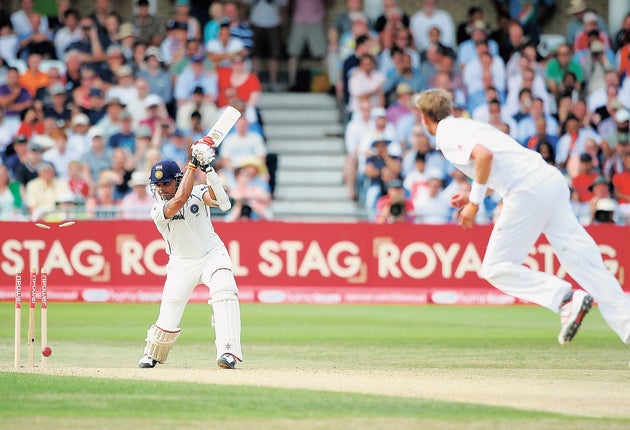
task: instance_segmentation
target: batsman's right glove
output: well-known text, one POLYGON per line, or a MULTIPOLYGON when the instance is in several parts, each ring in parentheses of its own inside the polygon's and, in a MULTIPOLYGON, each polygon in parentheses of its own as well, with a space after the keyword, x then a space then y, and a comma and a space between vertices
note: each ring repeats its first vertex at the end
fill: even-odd
POLYGON ((204 143, 195 143, 191 148, 191 154, 193 159, 201 166, 202 170, 206 171, 207 169, 216 158, 216 151, 210 146, 204 143))

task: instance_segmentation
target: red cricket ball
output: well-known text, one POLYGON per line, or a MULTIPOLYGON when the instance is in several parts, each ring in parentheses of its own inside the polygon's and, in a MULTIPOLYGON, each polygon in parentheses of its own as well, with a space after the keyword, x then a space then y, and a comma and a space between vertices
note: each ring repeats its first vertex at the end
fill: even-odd
POLYGON ((49 357, 52 353, 52 349, 48 346, 47 346, 42 349, 42 355, 45 357, 49 357))

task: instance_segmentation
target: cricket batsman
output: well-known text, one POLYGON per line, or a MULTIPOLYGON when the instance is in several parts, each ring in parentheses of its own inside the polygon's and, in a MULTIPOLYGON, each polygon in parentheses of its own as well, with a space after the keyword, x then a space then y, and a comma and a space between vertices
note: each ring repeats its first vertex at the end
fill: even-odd
POLYGON ((470 193, 457 193, 451 197, 451 204, 460 210, 458 217, 463 229, 472 227, 480 205, 491 188, 503 198, 503 205, 490 237, 481 268, 481 276, 498 289, 510 295, 545 307, 561 316, 561 329, 557 339, 561 345, 570 342, 576 334, 585 315, 591 307, 594 298, 598 303, 603 318, 624 343, 630 344, 630 299, 604 264, 597 244, 578 221, 570 206, 569 189, 561 172, 545 162, 537 152, 524 148, 509 136, 485 123, 451 116, 452 104, 450 95, 446 90, 433 89, 422 92, 417 101, 424 127, 436 140, 436 148, 457 168, 473 180, 470 193), (560 262, 571 276, 588 294, 552 274, 534 270, 522 264, 541 233, 546 236, 560 262))
POLYGON ((168 160, 160 161, 151 167, 150 186, 156 201, 151 211, 151 217, 166 243, 166 251, 169 257, 166 269, 167 273, 158 317, 154 324, 148 329, 144 354, 137 365, 141 368, 153 368, 158 363, 164 363, 180 333, 179 325, 187 304, 195 287, 200 283, 209 287, 210 299, 208 303, 212 306, 218 367, 233 369, 242 358, 240 335, 241 327, 239 298, 231 260, 225 245, 215 231, 211 222, 210 207, 219 207, 225 211, 230 209, 230 202, 217 174, 211 166, 215 158, 214 142, 208 135, 191 146, 191 160, 182 173, 176 162, 168 160), (194 185, 198 167, 206 173, 206 184, 194 185))

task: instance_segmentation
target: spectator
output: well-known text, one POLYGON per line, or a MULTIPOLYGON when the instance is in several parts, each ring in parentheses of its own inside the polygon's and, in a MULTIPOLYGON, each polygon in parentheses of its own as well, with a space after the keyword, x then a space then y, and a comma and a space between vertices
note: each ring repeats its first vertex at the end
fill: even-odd
POLYGON ((412 99, 414 92, 410 85, 404 82, 402 82, 396 86, 396 101, 395 101, 389 105, 386 111, 386 117, 388 121, 395 126, 400 117, 410 114, 412 111, 413 100, 412 99))
POLYGON ((611 185, 603 176, 598 176, 589 188, 593 195, 588 205, 589 212, 583 213, 579 220, 585 225, 608 223, 616 223, 621 224, 622 220, 617 203, 613 198, 611 190, 611 185))
POLYGON ((138 40, 150 46, 155 46, 159 45, 162 39, 162 35, 164 26, 160 18, 149 13, 149 0, 138 0, 136 3, 136 14, 132 17, 131 22, 138 32, 138 40))
POLYGON ((19 84, 19 72, 17 68, 13 67, 9 67, 7 73, 7 79, 5 84, 0 85, 0 108, 4 109, 4 117, 6 122, 12 124, 17 129, 21 120, 21 112, 32 105, 32 98, 27 89, 23 87, 19 84))
POLYGON ((82 38, 82 31, 79 25, 79 13, 77 9, 73 8, 69 8, 64 13, 64 25, 56 31, 53 40, 56 51, 56 55, 57 59, 64 61, 68 49, 71 44, 78 41, 82 38))
POLYGON ((515 132, 516 140, 523 145, 527 144, 528 138, 538 133, 537 132, 536 119, 542 117, 545 121, 546 129, 544 135, 549 136, 553 139, 557 140, 559 136, 559 124, 553 115, 544 113, 543 99, 537 98, 531 99, 528 114, 518 120, 516 124, 517 128, 515 132))
MULTIPOLYGON (((333 79, 338 79, 338 71, 330 69, 341 64, 354 52, 356 39, 364 34, 375 41, 378 40, 377 34, 370 31, 367 17, 362 13, 360 12, 352 16, 352 25, 350 30, 341 34, 337 46, 337 51, 329 53, 327 60, 332 64, 329 64, 329 74, 330 72, 333 79)), ((383 46, 383 50, 387 49, 387 46, 383 46)))
POLYGON ((576 174, 571 179, 571 185, 575 193, 577 201, 580 205, 586 205, 588 211, 589 203, 593 197, 592 190, 592 186, 591 186, 599 175, 593 168, 593 160, 591 155, 587 153, 582 153, 579 157, 579 162, 576 174))
POLYGON ((235 200, 231 212, 225 217, 226 221, 249 220, 269 220, 273 218, 273 214, 271 208, 271 203, 272 199, 268 183, 259 177, 259 170, 264 166, 257 161, 252 160, 246 162, 242 165, 236 168, 234 172, 235 178, 234 186, 230 187, 230 197, 235 200))
MULTIPOLYGON (((201 116, 201 124, 204 129, 209 129, 214 123, 218 117, 217 107, 214 103, 204 100, 204 89, 201 87, 196 87, 193 91, 192 97, 177 108, 176 124, 178 129, 185 132, 190 126, 190 115, 195 111, 199 112, 201 116)), ((173 159, 170 157, 165 157, 165 159, 173 159)))
MULTIPOLYGON (((567 42, 571 45, 573 45, 577 34, 584 28, 583 23, 585 12, 595 12, 590 8, 589 8, 584 0, 570 0, 570 4, 567 8, 566 13, 571 16, 566 28, 567 42)), ((602 17, 596 14, 597 16, 597 27, 608 34, 608 30, 605 21, 602 17)))
POLYGON ((219 70, 221 68, 230 68, 235 57, 242 57, 246 55, 247 51, 241 39, 230 34, 230 25, 227 21, 220 25, 218 37, 207 42, 206 47, 207 54, 212 63, 215 70, 219 70))
POLYGON ((593 12, 587 10, 583 15, 582 19, 584 28, 575 35, 575 39, 573 43, 573 49, 576 53, 580 51, 590 49, 590 43, 594 40, 598 40, 607 48, 611 48, 611 43, 607 33, 599 28, 598 19, 597 15, 593 12))
POLYGON ((138 35, 137 31, 130 22, 125 22, 120 24, 119 29, 117 36, 117 43, 120 47, 121 52, 124 58, 125 63, 130 63, 133 61, 133 57, 138 35))
POLYGON ((173 122, 168 113, 163 101, 158 96, 151 94, 146 97, 144 102, 145 108, 145 114, 143 119, 139 123, 140 126, 147 125, 153 134, 162 123, 168 123, 169 125, 173 122))
MULTIPOLYGON (((105 18, 104 25, 101 32, 99 32, 99 37, 101 42, 102 48, 106 51, 110 46, 115 45, 120 45, 120 39, 119 35, 122 19, 118 13, 114 11, 109 11, 105 18)), ((132 32, 136 33, 135 32, 132 28, 132 32)))
POLYGON ((396 29, 403 28, 409 29, 410 20, 408 14, 399 7, 397 0, 383 0, 383 11, 377 18, 374 25, 375 31, 380 34, 387 27, 391 27, 396 29))
POLYGON ((413 168, 409 168, 405 173, 404 169, 401 175, 405 178, 403 184, 405 189, 409 191, 410 198, 413 200, 422 192, 426 192, 428 186, 427 182, 426 157, 424 153, 419 151, 414 151, 412 150, 407 153, 403 159, 403 170, 405 164, 409 163, 409 159, 413 158, 413 168))
POLYGON ((88 183, 91 189, 95 186, 102 172, 112 168, 112 150, 107 147, 103 134, 97 127, 91 127, 89 133, 92 141, 90 150, 84 154, 80 160, 82 164, 82 175, 88 183))
POLYGON ((11 14, 10 18, 12 26, 18 36, 20 43, 29 37, 36 31, 42 34, 47 34, 49 31, 48 21, 47 17, 40 17, 37 28, 33 28, 34 19, 32 20, 33 15, 39 15, 34 9, 34 0, 21 0, 21 8, 11 14))
POLYGON ((566 43, 558 46, 554 57, 549 60, 546 66, 547 86, 551 94, 557 97, 566 90, 563 80, 567 72, 572 72, 576 77, 575 89, 580 90, 584 80, 582 70, 579 64, 572 57, 573 51, 570 45, 566 43))
POLYGON ((107 141, 110 148, 124 147, 131 153, 135 153, 135 135, 132 129, 132 118, 130 114, 127 110, 123 109, 118 114, 118 121, 120 128, 120 130, 112 134, 107 141))
MULTIPOLYGON (((605 54, 605 47, 600 41, 592 41, 588 53, 583 56, 581 64, 582 69, 586 83, 585 88, 585 92, 587 99, 593 96, 596 91, 606 86, 606 71, 610 70, 614 71, 614 67, 611 63, 609 59, 605 54)), ((589 103, 589 108, 593 106, 589 103)))
POLYGON ((623 170, 615 174, 612 178, 612 184, 614 188, 614 196, 617 200, 619 204, 619 210, 620 214, 623 218, 624 224, 630 224, 630 149, 625 149, 623 153, 623 170))
POLYGON ((42 58, 39 53, 32 53, 28 55, 27 62, 27 70, 21 74, 18 81, 20 85, 28 90, 33 99, 37 90, 37 89, 48 86, 49 79, 47 74, 40 71, 40 66, 42 58))
POLYGON ((37 166, 37 177, 27 183, 25 189, 25 203, 31 216, 31 220, 36 220, 44 218, 47 212, 55 211, 57 201, 60 196, 70 191, 67 181, 56 177, 54 168, 52 164, 45 162, 40 162, 37 166))
POLYGON ((413 67, 411 58, 408 53, 397 50, 393 54, 394 68, 388 71, 386 75, 386 80, 382 88, 385 95, 386 105, 388 105, 392 102, 395 95, 395 90, 398 85, 402 83, 408 84, 414 92, 420 91, 421 89, 426 88, 427 83, 423 79, 417 68, 413 67))
POLYGON ((565 169, 571 156, 578 155, 584 152, 584 141, 589 138, 595 140, 599 145, 601 141, 601 137, 591 129, 580 125, 578 118, 574 115, 570 115, 565 121, 562 128, 566 131, 559 139, 556 150, 556 163, 561 169, 565 169))
POLYGON ((397 29, 393 34, 393 42, 391 47, 389 48, 384 47, 379 54, 378 57, 379 70, 386 74, 390 70, 394 69, 395 67, 393 56, 394 52, 401 51, 409 55, 411 62, 411 66, 417 70, 420 66, 421 62, 419 53, 414 49, 412 47, 412 37, 409 29, 405 28, 397 29))
POLYGON ((426 50, 429 45, 429 33, 432 28, 437 27, 440 32, 440 43, 449 48, 455 48, 455 30, 452 18, 448 12, 437 8, 437 0, 424 0, 421 8, 410 17, 410 29, 417 49, 421 52, 426 50))
POLYGON ((70 128, 68 131, 68 146, 70 150, 75 152, 81 156, 90 150, 91 144, 91 136, 88 135, 88 131, 90 126, 89 119, 84 113, 77 113, 72 118, 70 122, 70 128))
POLYGON ((431 170, 426 172, 427 184, 426 191, 417 193, 413 201, 413 205, 415 209, 416 222, 423 224, 430 224, 432 225, 449 223, 451 218, 451 208, 449 202, 448 196, 442 192, 442 187, 443 183, 442 174, 439 170, 431 170))
POLYGON ((135 161, 127 150, 126 148, 119 147, 112 150, 112 163, 110 171, 114 184, 114 196, 115 200, 119 201, 131 190, 127 182, 131 179, 131 175, 135 167, 135 161))
POLYGON ((629 135, 630 121, 630 112, 625 109, 621 109, 616 112, 615 117, 616 127, 606 137, 605 143, 601 143, 607 156, 603 168, 603 174, 608 180, 612 180, 614 176, 624 171, 624 153, 630 149, 630 139, 629 135))
POLYGON ((105 58, 105 52, 100 40, 99 35, 98 27, 94 22, 91 17, 87 16, 80 19, 80 28, 82 32, 80 39, 74 41, 69 44, 66 51, 75 50, 79 52, 81 60, 84 63, 103 61, 105 58))
POLYGON ((69 180, 69 162, 80 159, 80 154, 78 154, 68 148, 68 138, 64 128, 57 128, 51 132, 50 137, 54 142, 54 146, 42 155, 43 160, 53 165, 57 176, 58 177, 64 180, 69 180))
POLYGON ((311 57, 317 59, 325 58, 327 45, 324 23, 326 18, 326 12, 327 0, 295 0, 294 4, 293 13, 291 17, 291 27, 289 36, 287 49, 289 57, 288 62, 288 72, 289 88, 294 91, 298 89, 297 84, 299 61, 302 55, 306 46, 311 57))
POLYGON ((176 64, 185 57, 187 42, 187 37, 188 27, 186 23, 179 23, 173 20, 169 20, 166 24, 166 34, 159 47, 160 47, 161 57, 165 64, 170 67, 176 64))
POLYGON ((205 45, 211 40, 216 39, 218 36, 220 25, 224 18, 223 11, 223 6, 222 2, 215 1, 217 2, 211 2, 208 12, 210 17, 209 21, 205 24, 203 34, 203 39, 205 45))
POLYGON ((6 221, 15 220, 18 214, 16 204, 18 199, 11 189, 11 180, 7 166, 0 164, 0 221, 6 221))
MULTIPOLYGON (((545 116, 540 115, 532 119, 535 128, 534 133, 525 138, 523 145, 530 149, 538 151, 538 150, 542 144, 547 144, 554 150, 556 146, 559 138, 558 134, 552 135, 548 134, 548 125, 545 116)), ((555 163, 554 159, 551 163, 555 163)))
POLYGON ((529 38, 534 44, 538 44, 540 35, 540 30, 552 17, 556 9, 555 0, 530 0, 526 2, 515 0, 493 0, 493 4, 497 10, 498 13, 501 12, 507 13, 513 20, 518 21, 529 38))
POLYGON ((40 113, 31 105, 22 112, 22 120, 18 128, 17 133, 19 135, 23 135, 29 138, 39 135, 43 134, 44 132, 43 118, 42 118, 40 113))
POLYGON ((505 66, 501 58, 497 55, 494 56, 490 54, 488 45, 481 41, 477 46, 477 54, 476 58, 471 59, 463 70, 462 79, 467 91, 468 99, 468 106, 472 113, 475 108, 482 104, 485 99, 485 88, 491 86, 497 90, 498 94, 505 95, 506 75, 505 66))
POLYGON ((248 22, 242 19, 241 2, 234 0, 225 0, 223 8, 223 13, 226 19, 230 24, 230 34, 235 37, 240 38, 247 51, 247 56, 251 55, 253 47, 253 32, 248 22))
POLYGON ((185 103, 191 97, 193 92, 196 87, 202 87, 204 90, 204 96, 207 101, 214 101, 217 97, 218 91, 217 74, 213 72, 204 71, 203 56, 198 54, 193 56, 191 64, 185 68, 175 81, 174 96, 178 107, 185 103))
POLYGON ((379 198, 376 203, 376 213, 375 222, 378 224, 389 224, 401 222, 412 222, 414 218, 414 205, 410 198, 406 197, 402 181, 395 179, 386 184, 387 193, 379 198))
POLYGON ((19 47, 18 35, 14 31, 9 20, 0 20, 0 61, 5 68, 7 64, 14 64, 17 58, 19 47))
POLYGON ((128 181, 128 185, 131 190, 121 201, 122 213, 122 218, 126 219, 141 220, 147 220, 151 219, 150 215, 150 211, 155 201, 153 197, 148 191, 149 180, 145 172, 140 170, 135 170, 128 181))
POLYGON ((71 191, 74 194, 78 201, 84 202, 88 196, 90 189, 88 182, 83 178, 82 173, 82 166, 80 162, 76 160, 71 160, 68 165, 68 184, 71 191))
POLYGON ((124 103, 117 97, 114 97, 106 101, 105 110, 105 115, 94 125, 102 131, 104 140, 109 143, 109 138, 121 130, 121 124, 119 116, 125 109, 124 103))
POLYGON ((479 45, 483 42, 486 46, 483 52, 488 52, 491 56, 494 59, 499 57, 499 46, 496 41, 488 38, 489 29, 486 23, 481 20, 477 20, 468 28, 471 38, 463 42, 457 47, 457 61, 462 71, 465 71, 466 66, 474 59, 480 59, 480 54, 479 45))
POLYGON ((6 151, 11 148, 13 140, 16 135, 16 127, 12 124, 6 122, 4 116, 4 109, 0 108, 0 161, 5 161, 5 156, 11 155, 6 151))
POLYGON ((515 137, 517 133, 517 124, 511 116, 503 111, 501 104, 496 98, 488 103, 488 123, 498 129, 503 130, 504 123, 508 128, 510 136, 515 137))
POLYGON ((93 219, 113 219, 119 217, 120 207, 120 201, 115 199, 114 195, 115 183, 115 176, 110 170, 104 170, 99 177, 93 192, 86 201, 85 207, 88 218, 93 219))
POLYGON ((162 146, 162 158, 175 161, 181 166, 185 166, 189 156, 189 143, 185 133, 181 130, 175 129, 168 140, 162 146))
POLYGON ((367 158, 365 164, 365 180, 360 192, 361 194, 360 201, 364 202, 364 207, 368 212, 373 213, 376 208, 376 202, 381 195, 384 184, 381 178, 381 173, 384 168, 389 169, 392 179, 399 178, 401 170, 401 158, 397 156, 393 156, 388 153, 388 148, 391 141, 382 138, 378 138, 372 142, 372 155, 367 158))
MULTIPOLYGON (((146 69, 137 73, 138 78, 144 78, 149 85, 149 93, 158 95, 164 102, 168 106, 173 100, 173 92, 172 77, 170 73, 164 69, 160 56, 160 50, 154 46, 147 48, 144 58, 147 66, 146 69)), ((134 98, 138 98, 137 81, 134 98)), ((132 102, 128 101, 127 106, 132 102)))
POLYGON ((347 124, 345 131, 345 138, 346 158, 344 166, 343 178, 350 198, 356 201, 358 198, 357 190, 359 185, 363 183, 363 173, 365 169, 365 162, 369 149, 362 146, 373 127, 374 120, 371 115, 371 104, 367 99, 359 100, 359 106, 358 111, 347 124))
POLYGON ((484 21, 484 13, 482 8, 477 6, 470 6, 467 11, 467 20, 462 22, 457 25, 456 34, 457 45, 460 46, 463 42, 471 39, 471 30, 473 26, 476 21, 484 21))
POLYGON ((95 125, 105 116, 106 112, 107 103, 104 96, 103 90, 97 87, 91 88, 88 92, 88 103, 86 108, 81 108, 82 113, 88 116, 91 125, 95 125))
POLYGON ((189 0, 175 0, 175 12, 172 18, 178 23, 182 23, 187 24, 187 39, 192 39, 201 40, 201 27, 199 21, 195 17, 190 14, 190 5, 189 0))
POLYGON ((383 88, 387 78, 376 68, 376 60, 371 54, 365 54, 361 56, 359 66, 353 72, 348 81, 348 89, 350 97, 349 104, 349 108, 350 112, 355 112, 358 107, 358 101, 362 98, 368 98, 372 107, 381 107, 385 106, 385 96, 383 88))
POLYGON ((270 91, 275 92, 279 90, 278 83, 278 79, 279 61, 282 55, 282 12, 284 7, 288 4, 288 0, 275 0, 269 1, 247 0, 247 4, 251 5, 249 20, 253 33, 253 45, 252 49, 253 65, 253 73, 259 76, 261 69, 261 60, 267 60, 268 79, 270 91))
POLYGON ((259 134, 249 131, 249 123, 245 117, 242 117, 237 120, 235 127, 237 133, 232 133, 227 136, 220 147, 219 157, 217 161, 222 171, 233 175, 236 168, 241 165, 246 161, 255 158, 260 163, 264 165, 267 153, 266 147, 262 138, 259 134))

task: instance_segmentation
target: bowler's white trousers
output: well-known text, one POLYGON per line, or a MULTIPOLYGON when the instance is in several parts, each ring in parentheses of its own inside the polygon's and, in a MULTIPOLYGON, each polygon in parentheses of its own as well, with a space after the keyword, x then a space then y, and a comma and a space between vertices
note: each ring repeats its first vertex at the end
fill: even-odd
POLYGON ((572 288, 571 284, 551 274, 530 269, 522 264, 541 233, 545 235, 560 262, 572 278, 597 301, 602 316, 624 343, 630 344, 630 297, 625 294, 617 281, 604 264, 597 244, 578 221, 571 208, 569 190, 562 174, 556 171, 537 187, 516 191, 504 197, 502 209, 492 231, 482 265, 481 276, 498 289, 515 297, 536 303, 558 313, 564 297, 572 288))

